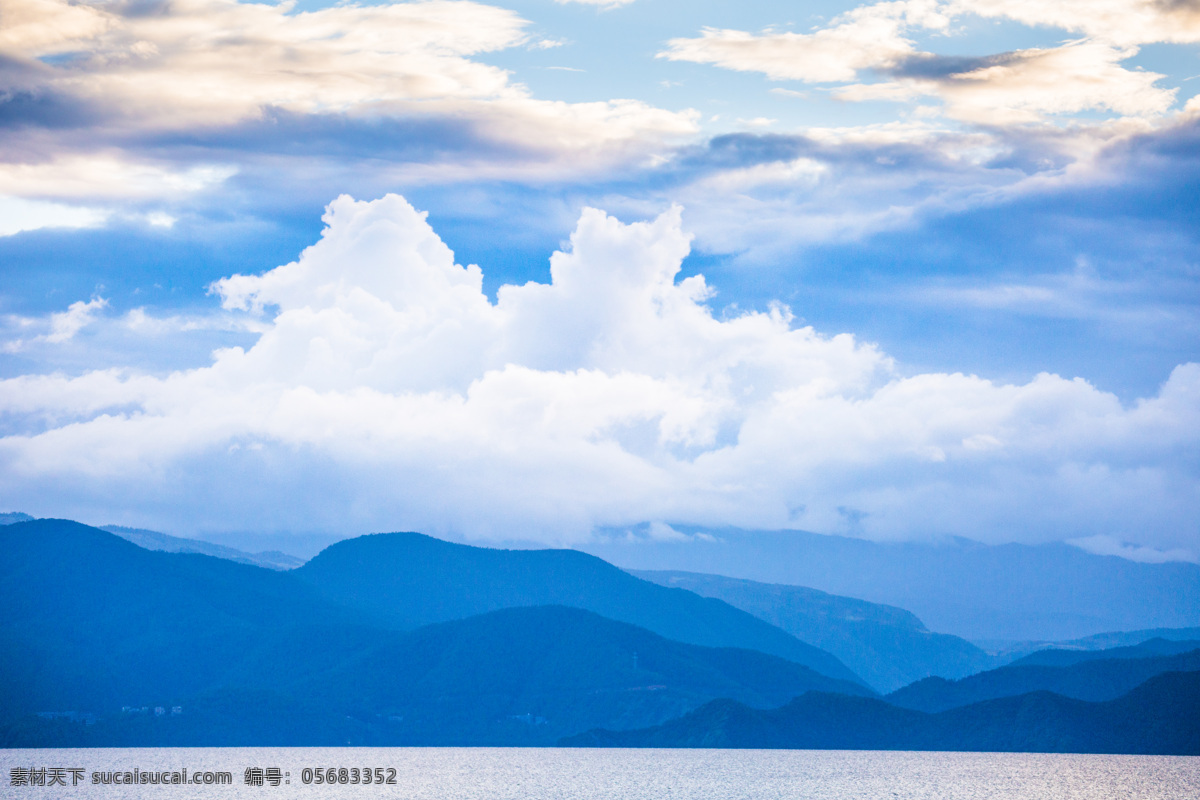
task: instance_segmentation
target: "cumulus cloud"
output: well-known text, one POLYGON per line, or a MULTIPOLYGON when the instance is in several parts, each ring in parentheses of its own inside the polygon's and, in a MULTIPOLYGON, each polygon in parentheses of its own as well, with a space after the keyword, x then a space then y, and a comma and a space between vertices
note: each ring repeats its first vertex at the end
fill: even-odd
POLYGON ((1044 374, 1021 386, 960 374, 903 374, 882 351, 847 334, 827 336, 796 324, 787 307, 717 317, 708 306, 713 292, 702 276, 677 279, 689 242, 676 207, 653 220, 627 225, 595 209, 584 211, 566 249, 551 256, 551 282, 504 286, 490 303, 477 266, 460 266, 420 212, 394 194, 369 203, 341 197, 328 207, 323 237, 294 262, 259 275, 231 275, 212 286, 228 311, 261 318, 266 328, 254 346, 216 351, 211 366, 155 377, 124 368, 67 375, 27 375, 0 381, 0 501, 31 509, 182 529, 318 529, 344 532, 409 528, 481 538, 580 540, 596 527, 652 522, 666 536, 672 523, 844 531, 852 508, 858 532, 873 537, 953 532, 993 540, 1118 534, 1134 527, 1152 532, 1140 546, 1192 546, 1200 483, 1192 458, 1200 424, 1200 364, 1177 367, 1157 395, 1127 406, 1083 381, 1044 374))

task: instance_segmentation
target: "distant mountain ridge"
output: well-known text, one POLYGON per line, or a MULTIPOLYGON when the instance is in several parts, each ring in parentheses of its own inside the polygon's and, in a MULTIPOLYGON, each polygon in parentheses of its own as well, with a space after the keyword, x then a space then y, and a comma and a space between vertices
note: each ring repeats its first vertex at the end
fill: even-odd
POLYGON ((1040 650, 1011 662, 1008 666, 1028 666, 1033 665, 1063 667, 1094 660, 1127 659, 1137 659, 1155 656, 1165 656, 1178 654, 1200 649, 1200 639, 1172 640, 1160 637, 1156 637, 1133 645, 1116 647, 1100 650, 1080 650, 1053 648, 1040 650))
POLYGON ((291 574, 323 592, 332 602, 356 610, 379 626, 406 629, 519 606, 562 605, 591 611, 610 619, 630 623, 677 641, 706 646, 754 649, 794 661, 836 679, 861 682, 860 678, 834 656, 724 602, 639 579, 595 557, 573 550, 500 550, 452 543, 416 533, 389 533, 359 537, 332 545, 291 574))
POLYGON ((982 702, 933 714, 897 707, 879 699, 810 692, 775 710, 758 710, 730 700, 716 700, 684 716, 658 726, 628 731, 595 730, 559 741, 564 746, 611 747, 759 748, 952 751, 1053 752, 1200 755, 1200 672, 1160 674, 1116 700, 1093 703, 1040 692, 982 702))
POLYGON ((879 542, 799 531, 754 531, 675 526, 689 537, 676 541, 620 536, 579 546, 583 550, 630 570, 677 570, 720 575, 766 583, 804 586, 835 594, 903 608, 915 614, 932 629, 972 640, 1063 641, 1111 631, 1200 626, 1200 565, 1188 562, 1138 563, 1114 556, 1097 556, 1063 543, 1038 545, 1010 544, 991 546, 960 538, 932 542, 879 542))
POLYGON ((1061 666, 1049 666, 1034 664, 1010 665, 953 681, 937 678, 924 679, 889 694, 884 699, 893 705, 933 713, 994 699, 1022 695, 1037 691, 1048 691, 1069 698, 1097 702, 1116 699, 1155 676, 1169 672, 1200 672, 1200 649, 1187 652, 1161 656, 1088 660, 1061 666))
POLYGON ((718 598, 781 628, 800 639, 832 652, 872 686, 885 693, 928 676, 955 678, 966 676, 995 665, 997 660, 963 638, 930 632, 918 617, 903 609, 840 596, 805 587, 762 583, 719 576, 675 571, 634 571, 630 574, 664 585, 687 589, 703 596, 718 598))
MULTIPOLYGON (((279 570, 296 568, 305 562, 302 558, 278 551, 267 551, 252 553, 200 540, 173 536, 156 531, 114 525, 94 526, 147 549, 166 552, 199 553, 246 564, 251 564, 279 570)), ((0 526, 32 521, 35 517, 22 512, 0 513, 0 526)))
POLYGON ((277 570, 295 569, 305 563, 303 559, 278 551, 267 551, 252 553, 200 540, 172 536, 155 531, 112 525, 106 525, 99 528, 149 550, 179 553, 197 553, 225 559, 240 563, 251 564, 277 570))

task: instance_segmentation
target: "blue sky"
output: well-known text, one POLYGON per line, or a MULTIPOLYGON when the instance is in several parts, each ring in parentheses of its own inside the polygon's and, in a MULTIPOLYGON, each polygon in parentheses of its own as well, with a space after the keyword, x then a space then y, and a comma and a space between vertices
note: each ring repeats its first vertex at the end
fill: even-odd
POLYGON ((0 505, 31 512, 198 534, 245 530, 344 533, 409 527, 466 538, 578 542, 598 526, 739 525, 897 538, 963 535, 987 541, 1076 541, 1096 551, 1194 560, 1200 552, 1199 361, 1200 5, 1184 0, 907 0, 885 3, 550 2, 364 4, 11 0, 0 21, 0 505))

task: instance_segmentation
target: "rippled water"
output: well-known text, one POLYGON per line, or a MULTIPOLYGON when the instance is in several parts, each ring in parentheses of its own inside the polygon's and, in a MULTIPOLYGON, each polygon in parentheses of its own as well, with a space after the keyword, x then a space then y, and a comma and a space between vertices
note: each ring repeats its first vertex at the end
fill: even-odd
POLYGON ((172 797, 201 798, 257 797, 442 799, 467 800, 565 800, 645 798, 668 800, 780 799, 877 800, 884 798, 944 800, 1127 800, 1182 800, 1200 797, 1200 757, 830 751, 524 749, 480 748, 198 748, 188 749, 0 750, 0 797, 74 797, 113 800, 172 797), (92 772, 177 771, 187 767, 190 776, 203 771, 232 773, 232 786, 92 785, 92 772), (303 785, 304 768, 395 768, 395 785, 303 785), (84 768, 81 784, 55 789, 11 785, 12 768, 84 768), (278 787, 244 785, 247 767, 276 768, 287 775, 278 787))

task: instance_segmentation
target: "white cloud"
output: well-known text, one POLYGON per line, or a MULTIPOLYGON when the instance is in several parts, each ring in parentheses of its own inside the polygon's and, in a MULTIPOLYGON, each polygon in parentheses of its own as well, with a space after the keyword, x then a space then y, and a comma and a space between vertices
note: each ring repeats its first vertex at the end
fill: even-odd
POLYGON ((692 190, 700 194, 713 190, 724 193, 737 192, 747 192, 773 186, 796 190, 811 189, 829 170, 825 164, 808 158, 800 158, 785 162, 774 162, 716 172, 697 181, 692 190))
POLYGON ((859 7, 834 19, 830 26, 809 34, 766 32, 758 36, 739 30, 705 28, 699 38, 678 38, 668 41, 668 49, 659 54, 660 58, 711 64, 739 71, 761 72, 774 80, 797 80, 816 83, 852 81, 860 70, 888 68, 916 52, 913 42, 904 35, 906 28, 913 25, 938 28, 944 27, 947 21, 938 11, 936 3, 919 0, 904 0, 859 7))
POLYGON ((580 539, 594 527, 654 522, 843 530, 846 508, 858 509, 867 536, 908 536, 952 532, 992 540, 1148 532, 1139 546, 1194 548, 1200 479, 1190 458, 1200 436, 1200 365, 1179 366, 1157 395, 1127 407, 1083 381, 1042 374, 1026 385, 1004 385, 962 374, 902 375, 884 353, 845 334, 829 337, 795 326, 786 307, 718 319, 705 304, 712 292, 701 276, 675 280, 689 245, 678 207, 649 222, 626 225, 596 210, 585 210, 567 248, 551 258, 552 283, 502 287, 494 304, 483 294, 480 268, 460 266, 421 215, 396 195, 369 204, 342 197, 329 206, 323 238, 292 263, 257 276, 234 275, 213 285, 225 306, 267 324, 256 345, 217 351, 211 366, 155 377, 120 370, 0 380, 0 502, 87 518, 103 517, 166 527, 361 530, 411 528, 485 538, 580 539))
POLYGON ((33 53, 52 52, 66 52, 106 32, 112 24, 112 17, 103 10, 90 5, 62 2, 58 0, 9 0, 0 12, 0 19, 4 23, 0 28, 0 48, 9 51, 25 51, 33 53))
POLYGON ((97 209, 36 200, 32 200, 0 194, 0 236, 8 236, 24 231, 46 228, 88 228, 103 225, 108 216, 107 212, 97 209))
POLYGON ((61 344, 69 341, 84 328, 96 321, 99 315, 109 304, 105 298, 96 297, 89 301, 77 301, 71 304, 66 311, 52 313, 42 320, 20 317, 8 319, 9 325, 22 330, 44 328, 46 332, 30 338, 21 338, 5 342, 0 349, 6 352, 18 352, 31 344, 42 342, 53 344, 61 344))
POLYGON ((738 71, 761 72, 770 79, 845 84, 833 90, 836 98, 848 101, 888 100, 907 104, 926 96, 941 97, 951 118, 989 125, 1020 124, 1039 121, 1045 116, 1100 110, 1131 116, 1162 115, 1174 104, 1176 91, 1155 85, 1164 75, 1121 67, 1120 63, 1137 55, 1139 44, 1200 41, 1200 5, 1190 0, 1072 0, 1055 4, 1028 0, 950 0, 911 0, 863 5, 835 18, 825 27, 804 34, 770 31, 757 35, 741 30, 705 28, 697 38, 673 38, 659 57, 714 65, 738 71), (954 23, 968 15, 1007 19, 1087 34, 1088 38, 1053 48, 1029 49, 973 60, 958 59, 960 67, 917 49, 911 35, 932 30, 954 36, 954 23), (853 84, 869 71, 896 74, 894 80, 853 84))
MULTIPOLYGON (((502 134, 510 116, 524 116, 527 125, 561 124, 549 134, 576 138, 585 146, 614 135, 607 129, 588 136, 573 105, 535 101, 522 86, 510 83, 507 71, 471 60, 473 56, 529 43, 525 20, 512 11, 465 0, 439 0, 364 6, 345 4, 310 12, 294 12, 290 3, 275 5, 224 0, 177 0, 148 15, 122 4, 77 6, 65 0, 9 0, 21 23, 0 40, 0 52, 29 64, 36 86, 95 103, 117 119, 140 129, 190 130, 197 126, 222 126, 259 118, 266 106, 303 114, 341 113, 382 115, 398 113, 470 115, 486 124, 495 105, 498 118, 493 133, 502 134), (79 18, 78 23, 58 29, 58 20, 79 18), (49 56, 63 57, 51 64, 34 62, 49 56)), ((641 128, 676 133, 693 129, 685 117, 640 105, 641 128)), ((619 130, 630 126, 633 108, 618 102, 599 115, 595 103, 585 114, 587 124, 603 126, 610 116, 619 130)))
POLYGON ((244 315, 180 314, 165 316, 155 316, 148 313, 144 307, 131 309, 119 321, 127 330, 142 336, 164 337, 174 334, 202 331, 244 332, 260 334, 268 330, 270 325, 254 317, 248 317, 244 315))
MULTIPOLYGON (((291 13, 291 4, 271 5, 220 0, 178 0, 149 15, 123 5, 88 5, 88 16, 99 21, 57 39, 11 33, 4 42, 6 53, 26 59, 71 54, 65 62, 43 70, 43 85, 111 105, 114 111, 135 117, 138 124, 180 129, 200 124, 226 124, 257 116, 266 104, 304 113, 346 111, 366 104, 462 97, 491 97, 503 92, 508 84, 504 71, 469 61, 466 56, 511 47, 524 41, 524 21, 513 12, 462 0, 365 6, 343 5, 311 12, 291 13)), ((30 20, 60 18, 71 5, 64 0, 9 0, 30 20)))
POLYGON ((88 302, 78 301, 70 305, 67 311, 52 314, 50 318, 50 332, 45 336, 46 341, 53 343, 60 343, 70 340, 82 329, 95 320, 100 311, 109 306, 105 298, 97 297, 88 302))
POLYGON ((1116 556, 1143 563, 1164 563, 1174 561, 1200 561, 1200 556, 1196 551, 1180 548, 1169 550, 1160 550, 1152 547, 1140 546, 1128 543, 1115 536, 1105 535, 1097 535, 1070 540, 1066 542, 1093 554, 1116 556))
POLYGON ((1154 85, 1165 76, 1147 71, 1125 69, 1120 63, 1136 54, 1136 49, 1120 49, 1106 43, 1084 40, 1055 48, 1018 51, 992 60, 988 64, 936 78, 908 78, 884 83, 850 85, 835 90, 834 96, 849 101, 886 100, 909 102, 923 95, 939 96, 946 104, 946 113, 953 118, 988 125, 1020 124, 1041 121, 1045 115, 1067 115, 1090 110, 1112 111, 1125 116, 1151 116, 1166 113, 1174 103, 1177 90, 1154 85))
POLYGON ((195 165, 182 170, 133 160, 118 152, 80 154, 65 154, 54 159, 29 163, 0 162, 0 193, 24 197, 89 198, 110 200, 115 199, 143 199, 159 197, 177 197, 182 194, 196 192, 225 181, 237 172, 237 168, 229 165, 195 165))
POLYGON ((1045 26, 1081 33, 1119 45, 1136 45, 1156 42, 1187 43, 1200 41, 1200 4, 1192 0, 1056 0, 1052 2, 1037 0, 951 0, 948 11, 954 14, 974 14, 987 18, 1004 18, 1035 26, 1045 26))

